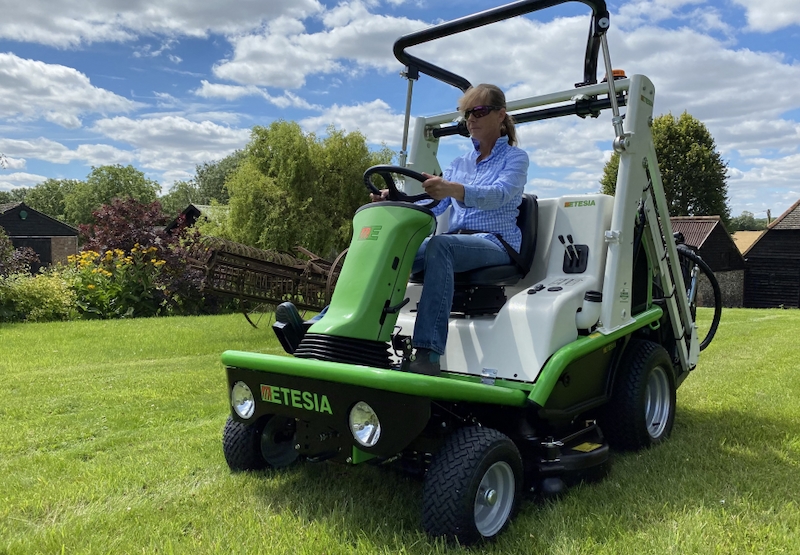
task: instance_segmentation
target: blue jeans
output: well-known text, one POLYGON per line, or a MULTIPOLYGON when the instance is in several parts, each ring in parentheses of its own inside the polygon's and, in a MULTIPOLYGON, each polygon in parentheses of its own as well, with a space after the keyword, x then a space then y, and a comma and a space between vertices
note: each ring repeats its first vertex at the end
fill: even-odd
POLYGON ((413 337, 413 345, 417 348, 427 348, 440 354, 444 353, 447 339, 449 315, 451 311, 454 292, 454 274, 481 267, 510 264, 511 260, 506 250, 488 239, 474 235, 436 235, 424 241, 417 254, 411 272, 425 271, 422 294, 420 299, 413 337))

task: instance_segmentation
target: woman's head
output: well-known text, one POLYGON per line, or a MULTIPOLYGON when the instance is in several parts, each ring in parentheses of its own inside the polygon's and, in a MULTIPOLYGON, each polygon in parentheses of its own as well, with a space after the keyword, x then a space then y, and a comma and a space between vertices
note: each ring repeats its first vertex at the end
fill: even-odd
POLYGON ((484 121, 483 126, 488 125, 496 120, 500 131, 500 136, 507 136, 510 145, 516 145, 517 141, 513 118, 506 113, 506 102, 505 95, 499 87, 489 84, 480 84, 467 90, 460 99, 458 105, 459 110, 465 113, 469 125, 469 120, 479 119, 483 117, 491 116, 490 120, 484 121), (476 107, 488 107, 489 111, 483 110, 471 111, 476 107))

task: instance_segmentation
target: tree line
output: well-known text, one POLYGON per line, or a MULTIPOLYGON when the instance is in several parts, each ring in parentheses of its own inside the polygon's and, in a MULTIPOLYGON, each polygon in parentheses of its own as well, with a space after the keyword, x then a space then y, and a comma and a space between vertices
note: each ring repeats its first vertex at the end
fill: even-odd
MULTIPOLYGON (((346 247, 350 239, 352 214, 367 198, 362 182, 363 172, 371 165, 389 163, 395 154, 387 147, 371 152, 362 133, 329 129, 325 138, 303 132, 298 123, 280 120, 265 127, 253 127, 248 145, 220 160, 197 165, 193 179, 175 183, 167 194, 159 196, 160 185, 132 166, 117 165, 93 167, 86 180, 49 179, 32 188, 0 193, 0 203, 24 200, 30 207, 75 226, 93 223, 93 212, 117 198, 132 198, 146 205, 159 200, 165 215, 173 218, 189 204, 223 206, 227 208, 209 211, 214 217, 198 225, 203 232, 264 249, 291 251, 298 244, 322 256, 332 256, 346 247)), ((713 137, 704 125, 686 112, 678 117, 669 114, 656 117, 651 128, 671 215, 718 215, 731 231, 760 225, 749 213, 731 219, 727 193, 727 166, 717 151, 713 137)), ((615 153, 605 167, 600 184, 603 193, 614 194, 619 158, 615 153)))

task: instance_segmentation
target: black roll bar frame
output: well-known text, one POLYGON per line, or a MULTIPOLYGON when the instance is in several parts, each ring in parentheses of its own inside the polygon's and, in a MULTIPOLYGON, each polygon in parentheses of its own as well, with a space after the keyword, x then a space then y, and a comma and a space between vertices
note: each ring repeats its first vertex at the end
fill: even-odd
POLYGON ((405 49, 421 44, 500 21, 569 2, 576 1, 588 5, 592 10, 592 15, 584 62, 584 73, 583 82, 576 83, 576 87, 597 84, 597 61, 602 37, 609 28, 609 15, 605 0, 519 0, 509 4, 443 23, 400 37, 394 44, 393 51, 396 58, 406 66, 405 76, 412 81, 418 79, 420 72, 460 89, 463 93, 473 85, 465 78, 407 53, 405 49))

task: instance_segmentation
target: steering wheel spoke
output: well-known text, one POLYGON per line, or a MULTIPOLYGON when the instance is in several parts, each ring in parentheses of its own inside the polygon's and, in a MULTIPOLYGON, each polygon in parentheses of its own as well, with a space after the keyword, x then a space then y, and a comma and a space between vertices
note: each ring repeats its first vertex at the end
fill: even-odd
POLYGON ((397 174, 414 179, 420 182, 424 182, 427 178, 420 173, 401 166, 385 165, 378 165, 368 168, 364 174, 364 183, 370 193, 380 196, 381 192, 372 182, 371 177, 376 174, 380 176, 386 184, 389 191, 388 199, 391 201, 402 202, 409 202, 414 203, 423 200, 431 200, 431 202, 422 206, 430 209, 437 205, 439 201, 432 198, 427 193, 423 193, 416 195, 408 195, 398 190, 397 186, 392 174, 397 174))

